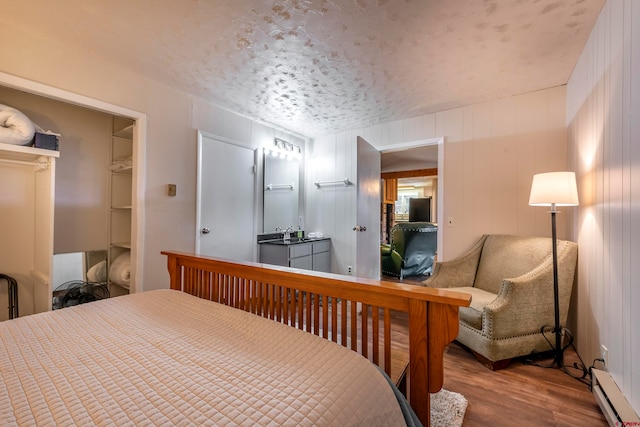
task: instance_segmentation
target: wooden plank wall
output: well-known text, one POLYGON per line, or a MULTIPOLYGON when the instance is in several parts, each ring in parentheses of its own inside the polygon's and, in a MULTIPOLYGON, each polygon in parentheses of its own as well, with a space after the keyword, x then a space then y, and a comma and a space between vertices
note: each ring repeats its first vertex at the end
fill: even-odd
POLYGON ((640 3, 634 0, 611 0, 606 2, 568 84, 567 93, 567 115, 570 162, 577 173, 580 203, 572 230, 574 239, 579 243, 578 280, 574 300, 577 310, 576 332, 578 351, 587 363, 601 356, 601 344, 608 348, 608 369, 636 412, 640 413, 640 372, 637 368, 640 357, 640 309, 639 265, 640 249, 640 121, 638 115, 640 107, 640 3))

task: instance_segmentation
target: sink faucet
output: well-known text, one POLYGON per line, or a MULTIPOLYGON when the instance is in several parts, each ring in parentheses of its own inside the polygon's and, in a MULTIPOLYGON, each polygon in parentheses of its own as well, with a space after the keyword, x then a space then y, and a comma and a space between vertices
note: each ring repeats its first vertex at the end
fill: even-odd
POLYGON ((290 226, 285 230, 283 238, 284 242, 290 242, 291 232, 295 231, 294 230, 292 226, 290 226))

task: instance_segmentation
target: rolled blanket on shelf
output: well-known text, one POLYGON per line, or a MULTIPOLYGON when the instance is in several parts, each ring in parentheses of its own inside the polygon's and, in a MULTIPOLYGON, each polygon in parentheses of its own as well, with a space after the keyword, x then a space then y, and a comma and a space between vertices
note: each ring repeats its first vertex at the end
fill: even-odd
POLYGON ((106 260, 103 260, 90 267, 87 273, 87 280, 90 282, 101 283, 107 281, 106 260))
POLYGON ((130 250, 121 254, 114 259, 109 269, 109 277, 112 282, 129 290, 130 284, 130 250))
POLYGON ((26 115, 12 107, 6 105, 0 104, 0 143, 4 143, 16 145, 30 145, 34 137, 35 131, 36 129, 34 124, 26 115))

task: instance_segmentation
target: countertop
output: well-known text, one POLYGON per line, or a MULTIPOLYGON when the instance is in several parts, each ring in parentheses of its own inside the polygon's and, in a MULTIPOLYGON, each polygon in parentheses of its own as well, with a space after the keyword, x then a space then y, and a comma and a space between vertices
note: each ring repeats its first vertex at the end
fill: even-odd
POLYGON ((306 237, 302 238, 292 237, 289 241, 285 241, 281 238, 276 239, 264 240, 257 242, 260 244, 286 245, 294 245, 298 244, 315 242, 320 241, 327 240, 331 239, 327 237, 317 238, 312 238, 306 237))

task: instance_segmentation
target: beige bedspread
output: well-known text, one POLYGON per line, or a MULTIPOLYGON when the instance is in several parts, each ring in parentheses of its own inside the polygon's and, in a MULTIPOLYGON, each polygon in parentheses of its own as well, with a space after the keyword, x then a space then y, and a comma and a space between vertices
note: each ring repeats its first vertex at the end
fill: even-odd
POLYGON ((404 425, 404 420, 391 388, 375 366, 354 352, 304 332, 250 314, 175 291, 159 290, 119 297, 0 323, 0 425, 184 425, 317 425, 346 426, 351 425, 380 426, 404 425))

